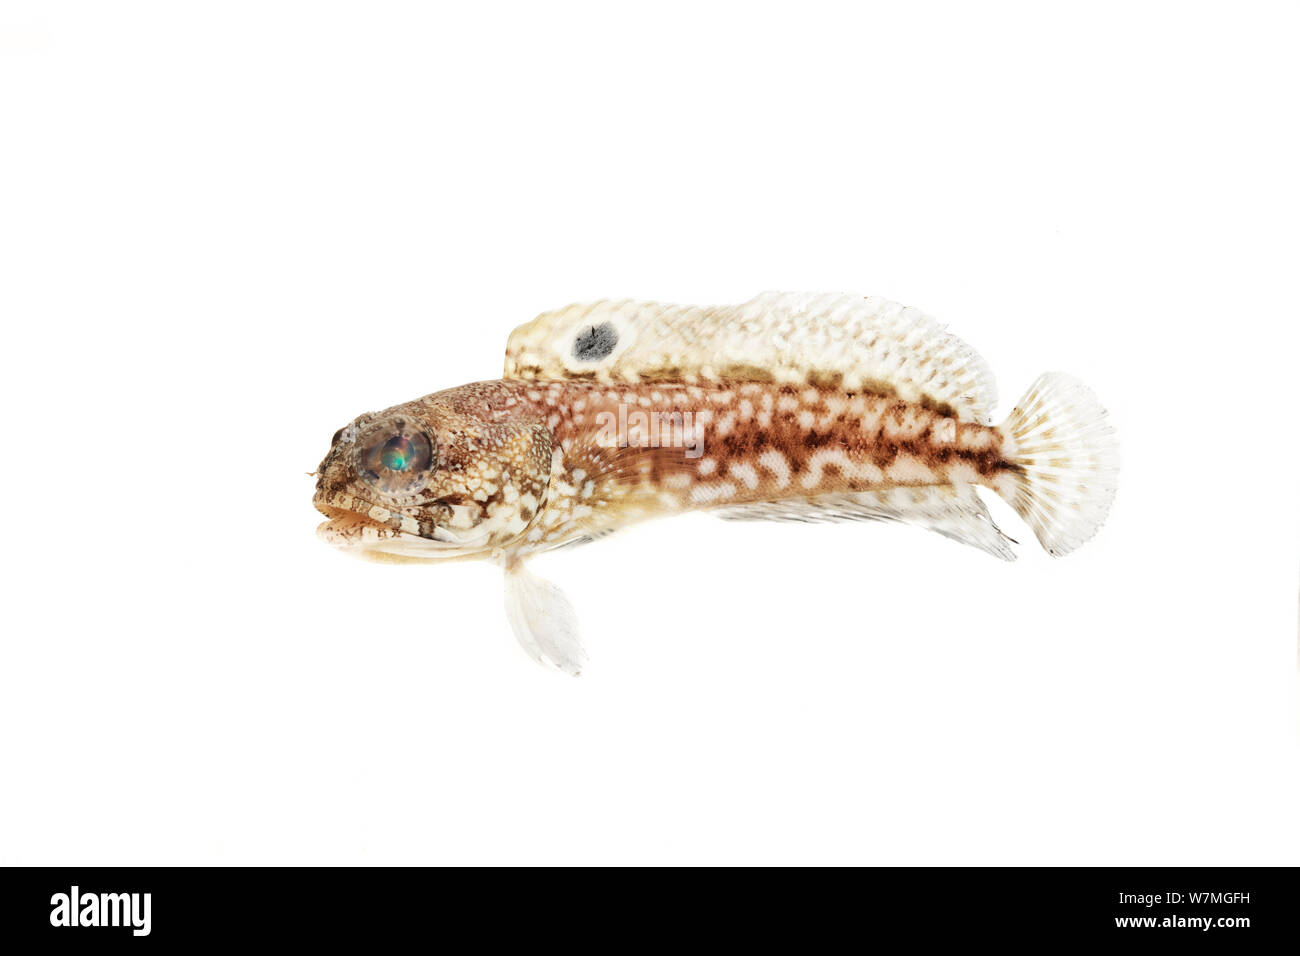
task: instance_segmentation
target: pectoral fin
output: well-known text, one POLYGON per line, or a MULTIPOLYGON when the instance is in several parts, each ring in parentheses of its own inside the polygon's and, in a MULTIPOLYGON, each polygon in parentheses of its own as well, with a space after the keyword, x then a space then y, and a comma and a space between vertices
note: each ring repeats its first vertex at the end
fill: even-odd
POLYGON ((519 642, 526 652, 540 663, 548 662, 568 674, 578 677, 588 658, 580 642, 577 617, 572 606, 561 590, 551 583, 529 572, 521 562, 505 569, 505 604, 507 616, 519 642))

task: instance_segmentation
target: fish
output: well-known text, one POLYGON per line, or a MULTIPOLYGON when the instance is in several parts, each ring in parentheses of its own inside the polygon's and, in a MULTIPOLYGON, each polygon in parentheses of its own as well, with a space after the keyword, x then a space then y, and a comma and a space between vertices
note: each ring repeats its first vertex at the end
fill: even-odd
POLYGON ((1015 542, 996 525, 976 489, 985 488, 1005 500, 1053 557, 1068 554, 1093 537, 1107 518, 1116 490, 1119 445, 1106 411, 1090 388, 1063 372, 1040 375, 999 425, 991 421, 997 400, 993 375, 982 357, 927 314, 877 296, 770 292, 735 306, 687 306, 631 300, 603 300, 544 313, 510 333, 502 378, 454 387, 356 418, 337 431, 317 472, 313 504, 324 517, 318 537, 349 553, 380 560, 488 559, 504 569, 506 618, 529 656, 576 676, 587 663, 574 608, 559 588, 528 570, 529 559, 541 553, 591 542, 643 521, 702 509, 735 520, 900 522, 924 528, 1010 561, 1015 542))

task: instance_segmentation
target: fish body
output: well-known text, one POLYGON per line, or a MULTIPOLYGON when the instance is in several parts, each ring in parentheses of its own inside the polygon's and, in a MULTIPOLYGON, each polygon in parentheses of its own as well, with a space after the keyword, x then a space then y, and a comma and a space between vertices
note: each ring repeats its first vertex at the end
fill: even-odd
POLYGON ((584 660, 573 610, 557 589, 527 572, 525 561, 538 552, 590 541, 637 522, 692 510, 713 510, 732 518, 778 520, 891 520, 917 524, 1011 560, 1013 542, 996 527, 975 490, 982 485, 1008 500, 1051 554, 1066 554, 1097 531, 1113 497, 1116 462, 1114 436, 1093 394, 1067 375, 1043 375, 1000 426, 988 421, 995 400, 990 372, 978 355, 922 314, 879 299, 775 293, 736 307, 696 308, 624 301, 602 302, 544 314, 510 336, 504 379, 451 388, 356 420, 340 430, 320 467, 315 504, 327 517, 319 533, 332 544, 358 552, 407 558, 491 557, 507 570, 507 614, 521 643, 535 656, 576 674, 584 660))

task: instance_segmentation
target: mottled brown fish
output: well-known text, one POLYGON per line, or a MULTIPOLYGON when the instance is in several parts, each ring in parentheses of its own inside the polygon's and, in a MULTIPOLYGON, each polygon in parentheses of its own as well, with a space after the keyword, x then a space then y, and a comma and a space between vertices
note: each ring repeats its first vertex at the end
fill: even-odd
POLYGON ((508 618, 529 654, 576 675, 584 660, 572 607, 559 591, 523 568, 534 553, 594 539, 639 520, 708 508, 734 518, 806 520, 875 519, 917 524, 1009 560, 1015 553, 975 492, 984 485, 1008 501, 1051 555, 1064 555, 1090 538, 1102 524, 1114 495, 1117 466, 1115 435, 1091 390, 1058 372, 1039 377, 1002 425, 989 424, 996 398, 992 375, 976 353, 927 316, 881 299, 834 295, 768 293, 739 306, 698 308, 629 301, 603 301, 543 314, 510 335, 503 379, 457 387, 358 418, 337 432, 319 471, 314 504, 328 519, 318 531, 326 541, 358 553, 416 559, 489 556, 506 568, 508 618))

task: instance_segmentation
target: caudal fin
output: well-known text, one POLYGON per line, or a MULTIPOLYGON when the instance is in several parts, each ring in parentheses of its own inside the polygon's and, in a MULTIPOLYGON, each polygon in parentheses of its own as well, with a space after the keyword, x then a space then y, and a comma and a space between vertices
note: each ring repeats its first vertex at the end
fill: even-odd
POLYGON ((1115 432, 1107 420, 1107 413, 1091 390, 1077 380, 1060 372, 1043 374, 1027 391, 1000 429, 1006 438, 1005 455, 1019 469, 997 489, 1033 530, 1043 547, 1055 557, 1067 554, 1094 536, 1105 520, 1115 494, 1119 452, 1115 432))

